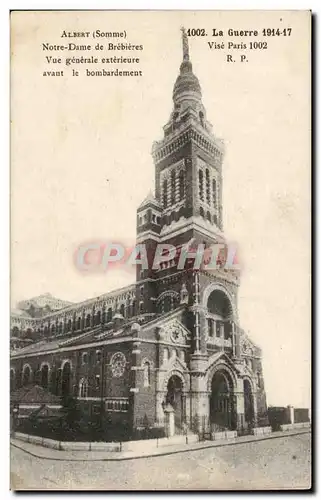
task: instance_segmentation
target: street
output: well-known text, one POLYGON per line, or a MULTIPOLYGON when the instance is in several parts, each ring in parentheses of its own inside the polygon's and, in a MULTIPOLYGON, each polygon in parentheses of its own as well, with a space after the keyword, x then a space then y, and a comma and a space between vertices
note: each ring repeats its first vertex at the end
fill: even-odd
POLYGON ((310 487, 311 461, 311 434, 304 434, 260 441, 206 449, 164 456, 121 461, 116 462, 98 461, 75 462, 35 458, 24 451, 11 445, 11 489, 62 489, 84 490, 88 489, 107 490, 176 490, 275 489, 287 489, 294 488, 305 489, 310 487))

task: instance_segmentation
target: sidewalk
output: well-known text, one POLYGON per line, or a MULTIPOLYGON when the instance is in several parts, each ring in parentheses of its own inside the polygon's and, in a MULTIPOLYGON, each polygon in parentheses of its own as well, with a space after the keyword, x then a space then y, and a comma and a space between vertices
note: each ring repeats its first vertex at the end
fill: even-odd
POLYGON ((11 445, 37 458, 52 460, 69 461, 117 461, 153 457, 168 455, 211 448, 241 444, 285 437, 302 434, 310 433, 311 429, 299 429, 295 430, 274 432, 272 434, 260 436, 251 436, 253 435, 239 437, 232 439, 213 441, 206 441, 184 445, 174 445, 161 448, 157 448, 138 453, 129 451, 123 452, 76 451, 62 451, 44 447, 40 445, 36 445, 18 440, 14 438, 10 439, 11 445))

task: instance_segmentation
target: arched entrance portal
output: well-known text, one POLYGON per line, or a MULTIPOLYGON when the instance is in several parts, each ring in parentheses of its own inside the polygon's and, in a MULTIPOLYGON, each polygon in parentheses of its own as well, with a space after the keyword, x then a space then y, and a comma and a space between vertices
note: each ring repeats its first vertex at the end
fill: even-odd
POLYGON ((61 392, 62 396, 66 396, 70 395, 71 390, 70 386, 71 380, 71 367, 69 362, 66 362, 63 366, 61 377, 61 392))
POLYGON ((251 386, 250 382, 246 379, 245 378, 243 382, 244 392, 244 416, 245 424, 247 428, 252 427, 254 424, 254 410, 253 395, 251 386))
POLYGON ((171 405, 174 411, 175 432, 179 432, 182 427, 184 420, 184 415, 183 392, 183 387, 182 380, 176 375, 172 375, 169 380, 167 386, 166 405, 171 405))
POLYGON ((233 384, 230 375, 223 371, 217 371, 213 377, 211 386, 210 405, 210 416, 211 428, 213 431, 217 431, 229 429, 235 429, 236 424, 235 419, 233 388, 233 384))

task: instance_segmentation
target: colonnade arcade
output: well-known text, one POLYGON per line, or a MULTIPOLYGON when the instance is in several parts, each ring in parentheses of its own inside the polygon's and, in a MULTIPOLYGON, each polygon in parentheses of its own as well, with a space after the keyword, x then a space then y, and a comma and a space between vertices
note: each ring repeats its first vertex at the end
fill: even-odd
POLYGON ((64 360, 58 369, 56 366, 52 368, 48 362, 41 363, 37 370, 32 370, 32 369, 29 363, 25 363, 22 368, 21 373, 17 374, 14 368, 10 368, 10 391, 14 390, 20 387, 27 387, 33 385, 38 385, 48 390, 54 394, 61 396, 67 396, 72 394, 72 363, 68 360, 64 360))

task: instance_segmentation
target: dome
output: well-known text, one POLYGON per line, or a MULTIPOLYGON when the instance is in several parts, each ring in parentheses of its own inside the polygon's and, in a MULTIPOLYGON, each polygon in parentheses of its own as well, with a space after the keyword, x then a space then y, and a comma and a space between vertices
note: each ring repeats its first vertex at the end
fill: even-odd
POLYGON ((173 91, 173 100, 176 101, 179 95, 188 92, 192 92, 198 94, 201 99, 201 87, 198 78, 194 74, 192 70, 192 65, 190 61, 183 61, 180 68, 180 73, 176 80, 173 91))

